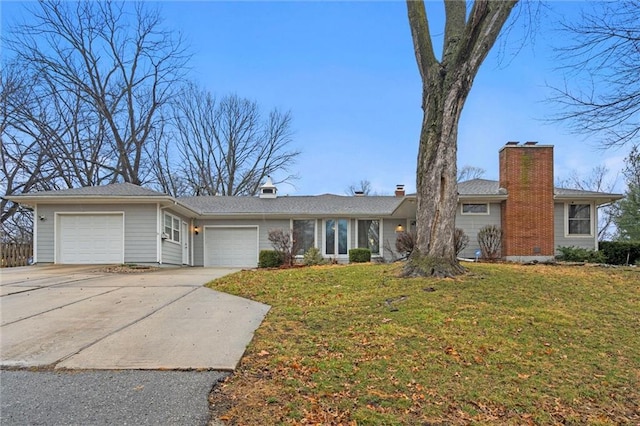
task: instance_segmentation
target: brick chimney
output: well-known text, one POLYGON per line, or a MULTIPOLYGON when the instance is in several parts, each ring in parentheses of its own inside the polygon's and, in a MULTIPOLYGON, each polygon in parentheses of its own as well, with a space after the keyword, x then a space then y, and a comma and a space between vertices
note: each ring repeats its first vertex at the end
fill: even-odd
POLYGON ((398 197, 403 197, 405 196, 405 192, 404 185, 402 184, 398 184, 397 186, 396 184, 395 196, 398 197))
POLYGON ((524 261, 531 260, 542 260, 553 258, 555 253, 554 232, 554 204, 553 145, 539 145, 535 142, 526 142, 521 145, 515 142, 509 142, 499 151, 500 169, 499 187, 507 189, 508 199, 502 202, 501 215, 501 222, 503 233, 502 255, 508 260, 524 261))

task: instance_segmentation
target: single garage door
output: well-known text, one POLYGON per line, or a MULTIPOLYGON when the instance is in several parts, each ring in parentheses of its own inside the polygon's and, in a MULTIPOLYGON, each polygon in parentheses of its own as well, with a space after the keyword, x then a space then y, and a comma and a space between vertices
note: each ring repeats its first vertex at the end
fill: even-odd
POLYGON ((111 264, 124 262, 124 234, 123 213, 115 214, 58 214, 57 250, 56 257, 56 263, 71 264, 111 264))
POLYGON ((245 267, 256 267, 258 260, 258 231, 257 227, 209 227, 205 229, 205 251, 204 266, 245 267))

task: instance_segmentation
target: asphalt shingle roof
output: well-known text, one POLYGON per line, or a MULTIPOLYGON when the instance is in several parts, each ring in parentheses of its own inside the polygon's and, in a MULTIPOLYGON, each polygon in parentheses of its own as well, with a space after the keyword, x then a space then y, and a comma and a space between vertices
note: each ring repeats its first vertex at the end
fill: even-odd
MULTIPOLYGON (((175 199, 178 203, 195 212, 205 215, 285 215, 289 216, 298 215, 348 216, 352 215, 365 216, 380 216, 391 215, 400 205, 405 198, 393 196, 345 196, 329 194, 314 196, 280 196, 276 198, 265 198, 246 196, 204 196, 182 197, 175 199)), ((53 191, 45 191, 15 196, 17 200, 27 200, 32 198, 69 197, 113 197, 159 197, 174 201, 169 195, 128 183, 118 183, 109 185, 77 188, 53 191)), ((488 196, 503 197, 507 195, 506 191, 500 191, 498 180, 474 179, 458 183, 458 191, 461 197, 488 196)), ((592 198, 599 197, 621 197, 617 194, 611 194, 562 188, 555 188, 556 196, 573 198, 584 197, 592 198)))
MULTIPOLYGON (((499 190, 499 181, 480 179, 474 179, 467 181, 458 183, 458 193, 462 196, 485 195, 506 195, 508 192, 501 193, 499 190)), ((582 196, 587 197, 608 197, 612 196, 616 197, 620 194, 615 194, 592 191, 554 187, 554 192, 556 196, 564 197, 578 197, 582 196)))
POLYGON ((109 196, 113 197, 122 196, 161 196, 168 197, 168 195, 160 192, 155 191, 130 183, 116 183, 102 186, 92 186, 59 190, 43 191, 32 193, 20 194, 26 196, 84 196, 109 196))
POLYGON ((482 179, 475 179, 471 180, 458 183, 458 193, 461 195, 506 195, 499 192, 499 182, 497 181, 482 179))
POLYGON ((402 201, 403 197, 383 196, 343 196, 328 194, 315 196, 282 196, 274 198, 216 196, 181 197, 177 200, 184 205, 203 214, 264 214, 337 215, 390 215, 402 201))

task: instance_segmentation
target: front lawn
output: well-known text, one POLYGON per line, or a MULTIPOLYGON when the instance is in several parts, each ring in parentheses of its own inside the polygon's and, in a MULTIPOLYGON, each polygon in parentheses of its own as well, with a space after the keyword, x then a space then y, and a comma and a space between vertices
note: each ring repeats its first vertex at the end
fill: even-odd
POLYGON ((209 283, 211 288, 256 300, 272 306, 234 376, 220 386, 212 397, 218 415, 230 425, 305 424, 411 425, 416 424, 640 424, 640 270, 537 265, 471 264, 467 275, 457 279, 397 279, 398 265, 363 264, 276 270, 244 271, 209 283))

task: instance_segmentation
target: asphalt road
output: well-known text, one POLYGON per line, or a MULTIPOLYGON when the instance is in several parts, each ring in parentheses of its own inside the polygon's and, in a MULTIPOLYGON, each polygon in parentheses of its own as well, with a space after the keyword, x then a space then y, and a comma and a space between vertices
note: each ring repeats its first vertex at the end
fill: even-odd
POLYGON ((18 425, 187 425, 206 425, 210 418, 208 396, 213 387, 228 373, 212 371, 152 371, 130 370, 94 371, 51 371, 1 370, 0 375, 0 422, 3 426, 18 425))

